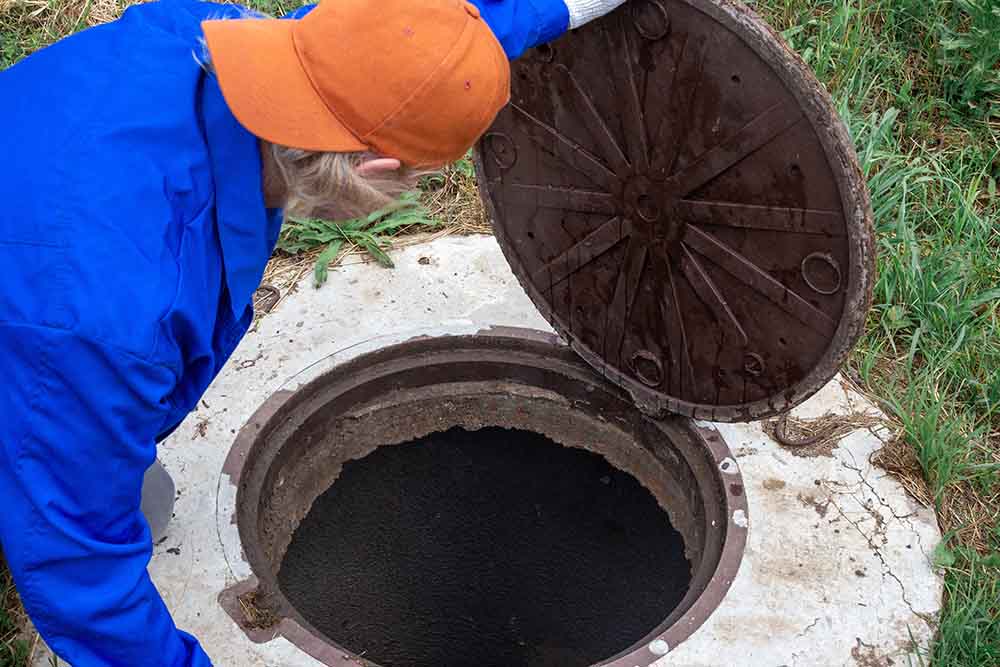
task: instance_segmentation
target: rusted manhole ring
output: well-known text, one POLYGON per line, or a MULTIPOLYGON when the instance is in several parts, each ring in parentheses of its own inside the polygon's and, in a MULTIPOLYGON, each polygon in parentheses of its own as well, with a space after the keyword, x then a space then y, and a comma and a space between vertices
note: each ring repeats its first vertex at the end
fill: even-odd
POLYGON ((359 664, 359 658, 322 635, 292 607, 280 590, 276 571, 294 530, 316 498, 338 477, 340 462, 360 458, 380 446, 408 441, 426 434, 457 426, 471 430, 494 425, 542 433, 560 444, 597 451, 615 467, 634 476, 656 497, 684 538, 693 573, 688 595, 652 633, 600 665, 619 667, 647 666, 692 635, 719 605, 737 574, 745 545, 748 523, 746 502, 740 470, 717 432, 679 416, 655 421, 637 410, 626 393, 604 380, 554 336, 520 330, 495 329, 475 335, 420 338, 365 354, 323 373, 295 391, 280 391, 264 404, 238 436, 224 469, 237 490, 233 521, 238 525, 243 552, 255 575, 222 593, 220 602, 254 641, 269 641, 280 634, 323 663, 338 667, 359 664), (257 606, 247 618, 247 600, 257 606), (259 627, 259 619, 271 619, 268 627, 259 627))

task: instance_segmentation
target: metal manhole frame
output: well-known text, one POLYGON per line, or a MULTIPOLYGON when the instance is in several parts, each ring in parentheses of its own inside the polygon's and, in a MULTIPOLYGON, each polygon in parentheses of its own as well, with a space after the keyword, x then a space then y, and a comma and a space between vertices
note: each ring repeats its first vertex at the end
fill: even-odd
MULTIPOLYGON (((400 359, 411 367, 420 367, 419 357, 431 353, 438 355, 486 348, 508 358, 516 351, 548 364, 550 369, 560 367, 610 393, 624 404, 630 403, 626 392, 598 377, 557 335, 526 329, 499 327, 468 334, 388 337, 370 349, 313 375, 294 390, 281 389, 270 396, 238 433, 220 476, 220 488, 235 487, 224 495, 231 500, 219 506, 219 520, 226 520, 239 529, 239 541, 227 551, 227 560, 240 559, 239 571, 253 573, 242 577, 229 566, 238 582, 218 595, 221 606, 253 642, 266 643, 280 636, 329 667, 377 665, 351 653, 326 637, 299 614, 281 592, 256 532, 262 480, 260 465, 256 460, 260 439, 284 427, 295 411, 331 387, 343 389, 358 372, 363 382, 372 380, 365 370, 403 351, 417 352, 417 363, 400 359), (276 621, 262 628, 247 623, 246 596, 254 594, 276 621)), ((744 556, 748 529, 748 507, 742 474, 730 450, 716 429, 677 415, 661 421, 644 416, 647 421, 661 430, 665 427, 687 433, 704 464, 711 465, 714 482, 699 481, 697 488, 707 504, 706 492, 721 493, 715 498, 725 525, 705 529, 707 542, 722 536, 710 570, 703 555, 700 570, 692 573, 691 591, 656 630, 621 653, 592 667, 632 667, 651 664, 690 637, 722 603, 738 572, 744 556)))

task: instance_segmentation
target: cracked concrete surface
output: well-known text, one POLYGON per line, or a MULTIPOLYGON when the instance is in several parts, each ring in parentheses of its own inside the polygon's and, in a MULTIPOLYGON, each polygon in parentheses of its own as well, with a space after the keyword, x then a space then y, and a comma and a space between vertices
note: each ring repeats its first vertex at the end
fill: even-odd
MULTIPOLYGON (((931 556, 940 536, 933 511, 914 502, 895 480, 869 462, 881 446, 878 434, 863 429, 843 438, 827 457, 800 458, 770 439, 758 425, 717 425, 736 455, 744 477, 752 519, 745 561, 726 601, 694 638, 656 665, 694 667, 737 665, 881 667, 907 664, 915 643, 925 647, 934 635, 934 623, 941 606, 942 582, 931 566, 931 556)), ((795 412, 800 419, 875 409, 862 398, 834 381, 795 412)))
MULTIPOLYGON (((841 440, 828 456, 800 457, 776 443, 756 424, 718 425, 742 471, 749 507, 750 536, 742 568, 723 604, 695 636, 654 663, 659 667, 841 667, 905 665, 912 640, 925 645, 933 635, 933 622, 940 608, 942 585, 929 560, 940 537, 933 512, 914 503, 896 482, 869 462, 881 442, 869 431, 857 431, 841 440)), ((398 269, 391 271, 372 265, 355 265, 332 270, 329 284, 316 291, 305 280, 244 340, 201 404, 164 446, 161 457, 178 485, 176 516, 165 540, 156 547, 150 570, 179 626, 198 636, 217 665, 231 667, 320 667, 282 637, 261 645, 250 642, 216 603, 219 592, 249 575, 226 511, 233 494, 220 472, 234 435, 264 399, 294 376, 293 385, 329 366, 386 343, 384 336, 406 329, 424 332, 469 331, 495 324, 548 329, 518 285, 492 237, 445 238, 394 253, 398 269)), ((875 409, 835 380, 794 414, 803 419, 875 409)), ((47 655, 39 651, 36 667, 47 666, 47 655)))

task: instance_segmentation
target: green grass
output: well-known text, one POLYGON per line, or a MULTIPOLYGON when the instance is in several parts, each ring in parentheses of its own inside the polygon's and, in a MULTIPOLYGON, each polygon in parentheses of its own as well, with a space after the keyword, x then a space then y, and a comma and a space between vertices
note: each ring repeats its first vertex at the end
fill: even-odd
POLYGON ((936 559, 945 573, 947 598, 936 643, 913 658, 915 663, 949 667, 995 667, 1000 664, 1000 351, 1000 208, 996 190, 1000 171, 1000 4, 985 0, 763 0, 757 7, 780 29, 829 88, 851 130, 871 191, 877 231, 879 275, 867 334, 850 362, 870 390, 890 408, 915 453, 948 538, 936 559))
MULTIPOLYGON (((941 667, 997 667, 1000 662, 1000 307, 1000 196, 1000 4, 997 0, 759 0, 753 5, 783 34, 829 88, 852 133, 872 195, 876 223, 879 273, 868 331, 850 362, 852 370, 894 415, 927 483, 947 538, 935 557, 944 572, 947 596, 936 642, 913 656, 913 664, 941 667)), ((16 0, 0 13, 0 67, 8 65, 41 46, 84 25, 114 17, 124 0, 16 0)), ((468 165, 460 164, 423 188, 442 193, 436 203, 453 201, 451 193, 469 189, 468 165)), ((328 249, 346 227, 316 222, 311 231, 285 235, 283 243, 303 241, 310 232, 328 249)), ((279 16, 301 3, 293 0, 255 0, 254 8, 279 16)), ((363 235, 384 219, 352 222, 363 235)), ((0 654, 0 667, 24 667, 15 660, 0 654)), ((377 253, 383 240, 372 236, 377 253)))
POLYGON ((398 204, 374 212, 364 217, 341 221, 332 221, 319 219, 289 220, 283 225, 277 248, 281 251, 293 256, 306 251, 323 248, 315 261, 314 280, 317 288, 327 281, 329 266, 338 261, 344 251, 352 247, 360 248, 386 268, 394 268, 393 259, 384 251, 391 245, 392 237, 399 233, 416 228, 425 229, 439 227, 442 223, 430 217, 427 210, 420 201, 418 193, 412 192, 403 195, 398 204))
POLYGON ((17 617, 19 607, 16 592, 5 565, 0 555, 0 667, 23 667, 27 664, 31 645, 21 636, 21 628, 17 617))

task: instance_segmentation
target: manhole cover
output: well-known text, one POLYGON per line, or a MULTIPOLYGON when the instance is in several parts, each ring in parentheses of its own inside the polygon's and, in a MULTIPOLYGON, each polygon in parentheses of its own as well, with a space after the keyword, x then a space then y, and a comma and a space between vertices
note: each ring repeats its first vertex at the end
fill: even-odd
POLYGON ((512 101, 480 143, 480 183, 501 247, 531 298, 556 329, 568 337, 578 353, 655 415, 671 412, 719 421, 744 421, 784 412, 805 399, 834 377, 863 328, 873 279, 870 205, 851 142, 827 95, 805 67, 760 20, 739 5, 709 0, 632 0, 608 17, 534 51, 513 64, 512 101))

